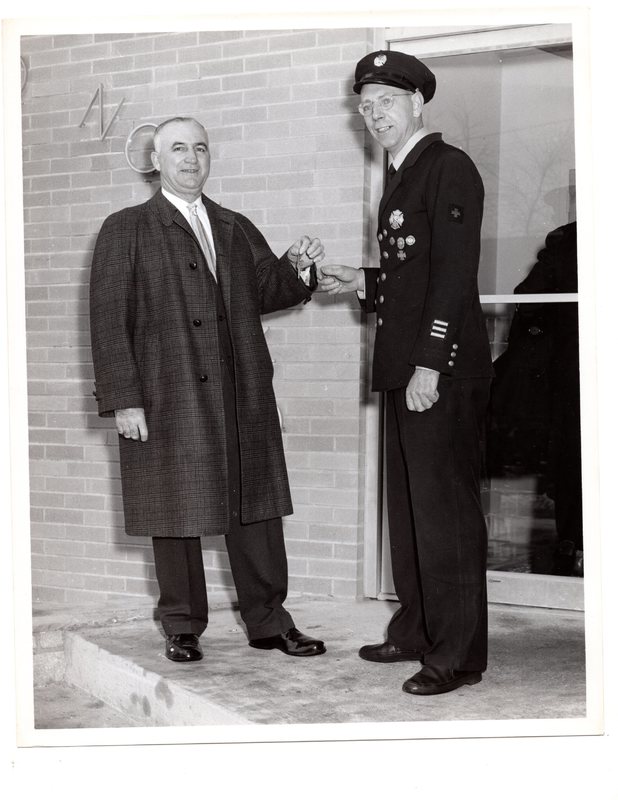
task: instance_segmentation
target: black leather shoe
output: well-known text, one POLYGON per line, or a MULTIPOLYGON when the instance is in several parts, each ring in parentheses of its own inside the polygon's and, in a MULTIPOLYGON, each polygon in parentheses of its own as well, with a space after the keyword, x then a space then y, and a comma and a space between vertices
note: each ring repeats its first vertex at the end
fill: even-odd
POLYGON ((440 668, 429 665, 425 665, 420 671, 404 682, 402 688, 405 692, 417 695, 434 695, 452 691, 462 686, 476 684, 482 680, 482 673, 478 671, 461 671, 440 668))
POLYGON ((380 644, 372 645, 365 645, 360 648, 358 655, 365 660, 383 663, 406 661, 420 661, 422 658, 422 653, 410 650, 404 650, 387 641, 380 644))
POLYGON ((203 659, 203 653, 199 642, 199 638, 196 634, 182 633, 183 634, 166 635, 166 649, 165 654, 167 658, 175 662, 182 662, 197 661, 203 659))
POLYGON ((294 656, 312 656, 322 654, 327 650, 323 642, 305 635, 297 629, 293 627, 286 632, 275 636, 250 640, 249 645, 254 648, 267 650, 278 649, 287 655, 294 656))

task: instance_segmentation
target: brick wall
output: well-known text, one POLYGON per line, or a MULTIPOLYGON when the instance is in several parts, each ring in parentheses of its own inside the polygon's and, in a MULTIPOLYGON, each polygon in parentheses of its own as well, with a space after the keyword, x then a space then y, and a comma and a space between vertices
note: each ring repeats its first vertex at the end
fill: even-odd
MULTIPOLYGON (((92 393, 93 373, 89 350, 88 285, 92 248, 103 219, 117 209, 147 200, 159 183, 130 169, 124 157, 125 138, 136 125, 178 114, 199 116, 209 130, 214 160, 206 192, 224 205, 242 211, 259 226, 276 252, 282 252, 301 232, 322 237, 331 261, 359 264, 362 254, 366 196, 363 121, 354 110, 351 76, 355 61, 370 49, 369 32, 364 29, 33 36, 21 40, 29 80, 23 92, 24 215, 31 468, 32 577, 35 600, 75 602, 157 594, 149 541, 124 535, 116 435, 111 421, 98 418, 92 393), (124 102, 104 141, 99 140, 98 107, 93 108, 83 127, 78 126, 99 84, 103 85, 105 125, 123 98, 124 102)), ((363 451, 365 333, 354 301, 320 297, 303 307, 264 318, 275 367, 276 389, 296 513, 285 521, 291 592, 348 597, 362 593, 363 451)), ((232 585, 222 540, 204 540, 208 585, 214 591, 232 585)))

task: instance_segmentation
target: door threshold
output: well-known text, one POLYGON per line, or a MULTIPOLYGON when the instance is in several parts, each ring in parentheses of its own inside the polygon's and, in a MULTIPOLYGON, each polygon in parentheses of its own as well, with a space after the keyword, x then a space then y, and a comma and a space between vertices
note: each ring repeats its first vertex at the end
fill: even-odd
MULTIPOLYGON (((526 573, 512 573, 496 571, 487 571, 487 580, 488 602, 493 603, 580 611, 584 611, 584 583, 583 578, 526 573)), ((397 600, 396 594, 381 592, 377 598, 383 600, 397 600)))

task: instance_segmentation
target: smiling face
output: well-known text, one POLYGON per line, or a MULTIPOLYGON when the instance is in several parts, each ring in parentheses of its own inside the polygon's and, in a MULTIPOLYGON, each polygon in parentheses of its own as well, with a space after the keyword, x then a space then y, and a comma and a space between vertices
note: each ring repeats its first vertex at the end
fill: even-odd
POLYGON ((376 101, 387 95, 395 95, 393 107, 387 110, 380 107, 379 103, 374 102, 372 113, 365 117, 365 123, 371 135, 394 157, 414 133, 423 126, 422 115, 423 99, 420 92, 401 94, 403 90, 397 87, 378 84, 364 84, 361 90, 360 97, 362 103, 376 101))
POLYGON ((162 187, 171 193, 189 202, 193 202, 200 196, 210 170, 210 156, 207 133, 201 125, 192 119, 185 121, 173 121, 163 126, 155 138, 155 150, 151 156, 153 164, 160 173, 162 187))

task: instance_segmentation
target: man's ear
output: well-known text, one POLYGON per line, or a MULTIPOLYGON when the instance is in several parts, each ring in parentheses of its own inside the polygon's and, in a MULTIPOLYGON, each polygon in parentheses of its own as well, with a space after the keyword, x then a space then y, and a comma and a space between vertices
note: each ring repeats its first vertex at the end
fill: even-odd
POLYGON ((151 154, 151 160, 153 165, 156 170, 160 172, 160 165, 158 153, 156 151, 152 151, 151 154))
POLYGON ((421 116, 424 104, 424 100, 423 96, 421 92, 417 90, 412 96, 412 100, 413 114, 416 118, 421 116))

